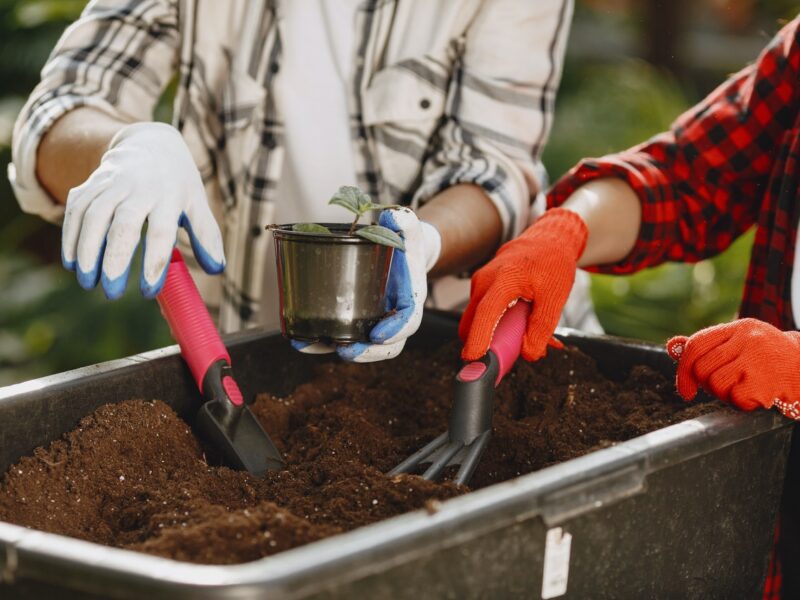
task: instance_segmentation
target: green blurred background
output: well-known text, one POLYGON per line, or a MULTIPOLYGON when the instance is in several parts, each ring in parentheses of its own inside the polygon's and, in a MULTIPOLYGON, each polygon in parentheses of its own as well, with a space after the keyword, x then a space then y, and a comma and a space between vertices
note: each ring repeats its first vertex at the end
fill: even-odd
MULTIPOLYGON (((789 0, 578 0, 553 132, 544 159, 553 180, 585 156, 598 156, 636 144, 668 126, 677 115, 754 57, 785 20, 793 17, 797 7, 789 0)), ((20 212, 5 176, 0 178, 0 385, 132 354, 172 343, 155 303, 142 300, 135 284, 121 300, 109 303, 98 289, 87 293, 79 288, 74 277, 59 265, 59 229, 20 212)), ((707 325, 731 319, 736 313, 752 240, 752 231, 720 257, 694 265, 667 265, 629 277, 594 276, 593 294, 600 320, 609 333, 657 341, 677 333, 689 333, 707 325)), ((0 165, 10 162, 10 141, 13 122, 27 94, 37 83, 39 70, 63 28, 78 16, 86 0, 0 0, 0 165)), ((169 104, 165 102, 159 117, 167 118, 169 104)))

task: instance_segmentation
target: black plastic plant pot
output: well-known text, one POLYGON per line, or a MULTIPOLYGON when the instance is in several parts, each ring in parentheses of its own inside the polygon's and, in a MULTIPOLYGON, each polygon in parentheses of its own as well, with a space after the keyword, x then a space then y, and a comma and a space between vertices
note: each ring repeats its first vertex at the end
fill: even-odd
POLYGON ((348 224, 324 224, 333 233, 329 234, 294 231, 292 223, 273 228, 280 304, 280 322, 283 335, 298 340, 349 343, 369 340, 369 331, 386 314, 385 293, 394 248, 377 244, 357 236, 348 234, 348 224))

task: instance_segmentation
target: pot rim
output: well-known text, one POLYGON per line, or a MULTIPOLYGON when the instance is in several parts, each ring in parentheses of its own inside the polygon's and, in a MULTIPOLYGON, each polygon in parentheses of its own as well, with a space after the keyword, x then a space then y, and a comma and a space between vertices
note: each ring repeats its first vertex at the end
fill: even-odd
MULTIPOLYGON (((379 244, 358 236, 347 233, 350 227, 350 223, 318 223, 332 230, 330 234, 322 234, 311 232, 294 231, 292 228, 296 223, 283 224, 270 226, 268 228, 273 234, 275 239, 297 241, 295 242, 311 243, 315 242, 333 244, 346 244, 379 246, 379 244)), ((359 224, 356 229, 364 228, 367 225, 359 224)))

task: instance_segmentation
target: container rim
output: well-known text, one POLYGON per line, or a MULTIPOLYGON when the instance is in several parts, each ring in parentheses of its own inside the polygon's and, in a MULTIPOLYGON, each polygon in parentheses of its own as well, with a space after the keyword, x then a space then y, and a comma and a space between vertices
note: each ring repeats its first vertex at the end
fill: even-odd
MULTIPOLYGON (((287 223, 289 224, 271 225, 266 228, 272 232, 275 239, 285 241, 292 241, 304 243, 342 244, 353 245, 376 246, 380 245, 361 237, 347 233, 350 227, 350 223, 318 223, 331 230, 331 234, 322 234, 311 232, 294 231, 292 228, 297 223, 287 223)), ((359 224, 356 229, 364 228, 367 225, 359 224)))

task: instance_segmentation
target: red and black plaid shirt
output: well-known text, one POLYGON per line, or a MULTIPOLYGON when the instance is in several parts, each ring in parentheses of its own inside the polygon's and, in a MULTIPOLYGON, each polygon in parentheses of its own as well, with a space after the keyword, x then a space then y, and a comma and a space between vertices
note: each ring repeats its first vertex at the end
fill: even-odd
POLYGON ((637 192, 642 205, 642 221, 639 239, 629 256, 618 264, 594 268, 599 272, 626 274, 667 261, 695 262, 722 252, 739 236, 757 222, 757 231, 740 311, 741 317, 756 317, 783 329, 795 329, 790 300, 791 275, 800 208, 800 143, 798 139, 800 98, 800 18, 795 19, 781 30, 754 64, 745 68, 676 120, 671 130, 625 152, 580 162, 552 188, 548 198, 550 207, 562 204, 576 188, 598 177, 621 177, 637 192))

